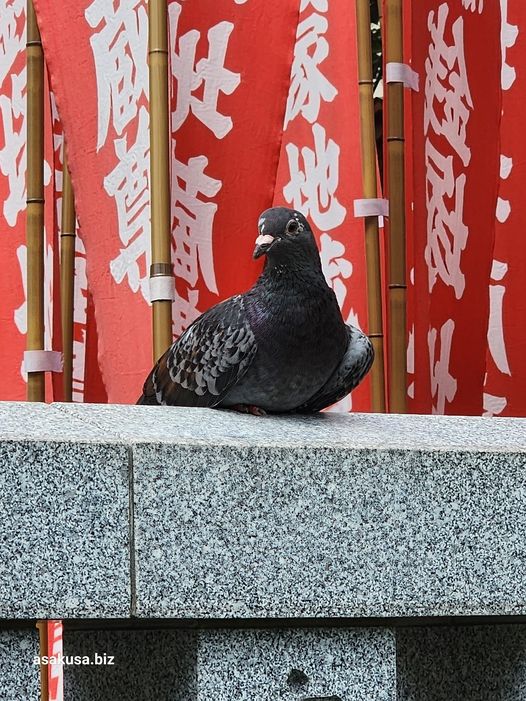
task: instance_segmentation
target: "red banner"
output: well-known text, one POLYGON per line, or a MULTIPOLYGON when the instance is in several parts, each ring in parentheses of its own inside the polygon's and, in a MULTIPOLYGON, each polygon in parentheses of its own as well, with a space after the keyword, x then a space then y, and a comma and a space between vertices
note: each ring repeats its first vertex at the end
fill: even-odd
POLYGON ((524 183, 526 179, 526 139, 524 135, 524 105, 526 101, 526 6, 522 0, 501 0, 501 72, 502 112, 500 136, 498 196, 496 212, 495 239, 489 282, 489 307, 488 348, 486 360, 486 379, 484 387, 484 414, 491 416, 526 416, 526 296, 523 291, 526 278, 526 243, 524 237, 526 225, 526 211, 524 205, 524 183))
MULTIPOLYGON (((363 220, 353 217, 353 200, 363 196, 360 155, 360 136, 355 9, 344 0, 302 0, 296 40, 274 204, 291 206, 303 212, 312 221, 320 249, 324 272, 337 297, 345 319, 350 323, 367 331, 366 267, 363 220)), ((365 381, 352 395, 343 399, 335 410, 370 410, 369 382, 365 381)))
POLYGON ((8 5, 3 2, 0 14, 0 236, 0 260, 3 268, 0 277, 0 365, 4 379, 0 386, 0 399, 25 399, 26 390, 22 374, 22 359, 25 348, 25 298, 21 266, 25 266, 25 236, 26 104, 25 27, 25 2, 20 2, 8 5))
POLYGON ((420 75, 421 90, 413 98, 414 226, 414 269, 409 272, 414 284, 414 308, 410 319, 411 349, 414 353, 414 384, 410 386, 412 410, 420 413, 482 414, 490 301, 488 287, 492 267, 500 160, 499 129, 501 110, 500 87, 500 9, 497 3, 484 3, 480 0, 422 0, 412 4, 412 66, 420 75))
MULTIPOLYGON (((177 334, 199 313, 221 299, 247 287, 257 275, 258 267, 250 262, 258 214, 272 202, 297 12, 297 0, 276 4, 261 1, 217 3, 205 0, 190 4, 170 3, 171 59, 173 76, 172 133, 174 137, 172 184, 175 271, 177 278, 177 299, 174 305, 174 330, 177 334), (273 36, 271 52, 266 37, 273 36)), ((52 82, 66 136, 81 232, 86 248, 88 278, 93 295, 99 338, 99 360, 109 401, 132 402, 138 397, 143 379, 152 365, 149 298, 149 165, 147 41, 147 18, 145 2, 125 0, 117 4, 98 0, 67 5, 37 1, 35 5, 52 82)))
MULTIPOLYGON (((314 225, 326 276, 339 299, 345 319, 367 329, 366 276, 363 225, 353 214, 353 200, 362 195, 356 76, 356 32, 354 12, 341 0, 292 0, 270 3, 259 0, 169 2, 171 90, 173 260, 176 276, 174 336, 213 303, 249 287, 261 268, 251 257, 258 213, 272 204, 287 204, 303 211, 314 225)), ((519 0, 488 4, 482 0, 423 0, 406 5, 406 45, 413 67, 420 75, 420 92, 413 93, 407 117, 408 267, 408 390, 411 411, 491 415, 526 415, 526 370, 522 361, 526 344, 526 301, 521 289, 526 270, 521 191, 525 158, 520 119, 526 79, 525 9, 519 0)), ((74 400, 134 402, 151 364, 150 256, 147 19, 145 0, 85 0, 79 4, 34 1, 57 106, 46 104, 46 349, 60 349, 59 303, 57 262, 61 188, 62 126, 66 134, 82 238, 77 251, 74 358, 74 400)), ((20 0, 4 0, 0 17, 0 199, 0 254, 4 270, 0 280, 0 335, 0 361, 5 376, 0 399, 25 398, 22 358, 25 347, 25 11, 20 0)), ((369 410, 368 382, 336 408, 369 410)), ((47 382, 48 398, 62 398, 59 377, 47 382)))

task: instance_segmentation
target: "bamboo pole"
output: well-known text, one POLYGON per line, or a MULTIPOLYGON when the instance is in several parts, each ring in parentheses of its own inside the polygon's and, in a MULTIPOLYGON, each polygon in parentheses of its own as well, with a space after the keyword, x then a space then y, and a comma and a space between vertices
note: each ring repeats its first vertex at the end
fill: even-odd
MULTIPOLYGON (((39 655, 41 659, 45 656, 48 656, 48 629, 46 620, 38 620, 36 626, 39 632, 39 655)), ((48 670, 48 666, 41 662, 40 667, 40 695, 41 701, 48 701, 49 697, 48 670)))
MULTIPOLYGON (((27 253, 27 350, 44 350, 44 196, 43 173, 44 147, 44 67, 42 46, 33 6, 32 0, 28 0, 27 5, 27 208, 26 231, 27 253)), ((45 401, 45 372, 40 372, 28 372, 27 393, 27 401, 45 401)))
MULTIPOLYGON (((167 4, 167 0, 149 0, 148 6, 149 18, 149 73, 150 95, 150 161, 151 205, 151 238, 152 260, 149 277, 164 276, 174 276, 171 260, 170 191, 169 166, 168 73, 167 4)), ((172 343, 172 299, 163 300, 152 302, 153 324, 153 352, 155 362, 172 343)))
MULTIPOLYGON (((404 413, 406 409, 406 255, 405 217, 404 118, 404 87, 402 83, 389 83, 386 87, 387 119, 387 190, 390 206, 390 212, 387 226, 389 241, 389 275, 388 279, 389 299, 389 408, 392 413, 404 413)), ((402 0, 386 0, 384 21, 386 62, 403 63, 403 29, 402 0)))
POLYGON ((61 321, 63 354, 63 383, 64 401, 68 402, 72 401, 73 349, 74 301, 76 219, 73 189, 67 159, 65 144, 63 150, 63 174, 60 249, 61 321))
MULTIPOLYGON (((356 0, 358 57, 358 75, 360 106, 363 195, 366 199, 377 197, 377 177, 372 60, 370 0, 356 0)), ((381 293, 382 287, 378 220, 377 216, 365 217, 365 239, 366 251, 369 335, 375 351, 375 359, 371 372, 372 411, 385 412, 385 392, 382 299, 381 293)))

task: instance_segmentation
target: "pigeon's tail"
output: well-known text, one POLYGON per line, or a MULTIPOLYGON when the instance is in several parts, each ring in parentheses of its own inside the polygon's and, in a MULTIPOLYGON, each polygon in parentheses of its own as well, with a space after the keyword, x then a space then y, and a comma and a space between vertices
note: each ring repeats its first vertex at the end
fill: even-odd
POLYGON ((142 393, 136 403, 138 405, 159 405, 153 381, 153 376, 157 366, 155 366, 150 373, 146 380, 142 389, 142 393))
POLYGON ((158 401, 156 399, 155 395, 151 396, 147 396, 143 393, 139 398, 136 403, 138 405, 158 405, 158 401))

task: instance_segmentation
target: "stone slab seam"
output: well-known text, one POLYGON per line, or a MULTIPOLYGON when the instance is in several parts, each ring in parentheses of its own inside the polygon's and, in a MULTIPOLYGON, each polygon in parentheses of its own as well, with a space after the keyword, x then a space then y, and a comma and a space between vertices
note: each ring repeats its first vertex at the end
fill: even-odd
POLYGON ((135 528, 135 521, 134 478, 134 459, 132 446, 128 446, 127 450, 128 456, 129 499, 129 524, 130 570, 130 616, 135 618, 136 614, 137 591, 136 572, 135 528))

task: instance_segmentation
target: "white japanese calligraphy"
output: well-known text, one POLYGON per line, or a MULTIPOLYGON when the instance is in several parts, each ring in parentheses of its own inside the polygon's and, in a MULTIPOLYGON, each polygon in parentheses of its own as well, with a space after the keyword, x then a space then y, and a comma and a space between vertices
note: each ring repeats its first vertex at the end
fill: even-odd
POLYGON ((319 65, 329 56, 329 44, 323 36, 326 32, 328 27, 327 19, 319 14, 313 13, 299 23, 294 51, 291 81, 287 102, 285 120, 285 128, 300 112, 308 122, 313 123, 318 119, 321 101, 332 102, 338 93, 337 89, 332 85, 319 69, 319 65))
POLYGON ((106 140, 111 116, 114 129, 118 135, 122 135, 124 129, 137 115, 137 105, 141 95, 148 95, 147 49, 148 35, 148 19, 143 0, 117 0, 109 3, 105 0, 95 0, 85 11, 85 18, 92 28, 96 28, 104 21, 103 27, 90 38, 96 69, 99 113, 98 124, 97 151, 103 146, 106 140))
POLYGON ((489 319, 487 336, 489 349, 492 357, 499 371, 504 374, 511 375, 506 349, 504 337, 503 316, 503 301, 506 290, 504 284, 496 284, 504 279, 508 271, 508 265, 498 260, 493 260, 491 274, 489 319))
POLYGON ((221 22, 210 28, 207 35, 209 47, 208 56, 196 62, 196 53, 200 35, 199 30, 192 30, 181 36, 177 36, 179 17, 183 7, 178 3, 172 3, 169 8, 171 43, 171 69, 177 84, 176 93, 176 107, 172 115, 172 130, 177 132, 191 112, 219 138, 225 137, 233 127, 232 117, 219 113, 217 105, 220 92, 230 96, 240 84, 240 74, 232 72, 224 67, 229 38, 234 26, 231 22, 221 22), (202 98, 197 97, 196 92, 202 92, 202 98))
POLYGON ((24 17, 26 4, 24 0, 0 0, 0 87, 11 71, 13 65, 19 53, 25 49, 25 34, 24 17))
POLYGON ((345 247, 343 243, 333 238, 327 233, 322 233, 320 239, 320 254, 322 269, 328 284, 333 289, 341 309, 342 308, 347 294, 347 287, 344 281, 352 276, 353 268, 352 263, 344 257, 345 251, 345 247))
POLYGON ((502 397, 483 392, 483 417, 492 417, 501 414, 507 406, 507 401, 506 397, 502 397))
POLYGON ((429 358, 430 364, 431 394, 436 400, 432 408, 432 414, 444 414, 446 402, 452 403, 457 391, 457 381, 450 373, 449 366, 453 335, 455 324, 453 320, 449 319, 442 326, 440 330, 440 350, 437 349, 437 330, 431 327, 428 333, 429 358))
MULTIPOLYGON (((511 213, 511 204, 509 200, 499 195, 497 199, 496 212, 497 221, 502 224, 507 221, 511 213)), ((500 161, 500 177, 501 181, 507 180, 513 168, 513 158, 501 154, 500 161)))
MULTIPOLYGON (((4 141, 0 148, 0 172, 7 177, 9 192, 3 204, 3 213, 8 225, 14 227, 17 222, 19 214, 25 210, 26 206, 26 68, 24 67, 19 74, 11 75, 12 91, 10 96, 6 94, 0 95, 0 124, 3 128, 4 141)), ((51 179, 52 171, 48 162, 44 160, 43 171, 44 185, 48 185, 51 179)))
POLYGON ((144 105, 139 112, 137 135, 135 143, 128 149, 128 136, 115 140, 115 150, 120 162, 104 180, 104 188, 109 195, 115 198, 118 213, 119 235, 124 246, 117 257, 110 264, 111 273, 118 284, 126 277, 133 292, 140 290, 145 300, 149 300, 150 237, 149 228, 150 217, 148 176, 149 170, 149 149, 148 112, 144 105))
POLYGON ((212 238, 213 221, 218 206, 213 202, 207 202, 197 196, 202 194, 207 198, 213 198, 221 189, 222 183, 206 175, 204 171, 208 164, 208 159, 202 155, 190 159, 186 165, 174 158, 173 162, 172 193, 174 228, 174 234, 176 245, 174 266, 176 275, 187 281, 192 287, 196 285, 199 273, 198 266, 202 273, 205 284, 211 292, 218 294, 213 261, 212 238))
POLYGON ((484 5, 484 0, 462 0, 463 7, 470 10, 474 12, 478 11, 479 14, 482 13, 484 5))
POLYGON ((504 155, 501 155, 500 160, 500 178, 505 181, 509 176, 513 168, 513 159, 504 155))
POLYGON ((428 23, 431 39, 428 58, 425 63, 426 77, 424 115, 424 128, 426 133, 425 152, 427 187, 427 240, 425 256, 429 272, 429 289, 431 293, 438 277, 448 286, 453 286, 457 300, 462 297, 465 287, 465 278, 461 268, 461 255, 467 244, 468 230, 463 220, 466 174, 460 170, 470 164, 471 152, 466 142, 466 129, 473 105, 469 88, 464 53, 463 18, 459 17, 451 26, 452 45, 446 43, 446 32, 449 8, 445 2, 437 10, 429 13, 428 23), (441 152, 436 141, 436 136, 445 138, 455 152, 445 157, 441 152), (461 163, 455 165, 455 154, 461 163))
MULTIPOLYGON (((406 354, 407 376, 414 376, 415 370, 415 327, 413 323, 410 329, 406 354)), ((415 388, 415 384, 414 380, 408 384, 407 391, 408 396, 412 399, 414 399, 415 388)))
POLYGON ((12 76, 12 95, 0 95, 0 114, 4 137, 4 143, 0 150, 0 172, 8 178, 9 193, 3 204, 3 214, 9 226, 15 226, 20 213, 25 210, 26 185, 25 181, 26 165, 26 69, 24 68, 20 74, 12 76))
POLYGON ((453 156, 444 157, 428 139, 425 145, 425 155, 427 170, 427 242, 425 250, 425 259, 428 266, 429 278, 429 289, 431 293, 438 275, 446 285, 453 287, 457 300, 462 297, 465 287, 465 277, 461 269, 461 255, 467 244, 468 230, 463 222, 464 192, 466 177, 464 173, 455 177, 453 169, 453 156))
POLYGON ((435 11, 429 12, 428 25, 431 37, 428 57, 425 62, 426 79, 424 113, 424 126, 426 133, 431 128, 435 134, 444 136, 460 157, 464 166, 470 164, 471 152, 466 143, 466 130, 473 104, 469 88, 464 53, 463 17, 459 17, 453 24, 451 28, 453 44, 449 45, 445 40, 446 24, 450 8, 444 2, 438 9, 435 23, 435 11))
POLYGON ((197 307, 199 299, 199 291, 195 289, 187 289, 187 298, 183 297, 176 289, 176 297, 173 306, 173 331, 175 336, 179 336, 195 319, 199 317, 201 313, 197 307))
POLYGON ((508 23, 508 0, 500 0, 501 12, 501 52, 502 56, 501 69, 501 86, 503 90, 509 90, 516 79, 516 71, 514 67, 510 66, 507 62, 507 50, 515 45, 519 32, 518 26, 508 23))
MULTIPOLYGON (((506 277, 508 273, 508 263, 502 260, 493 259, 489 287, 489 315, 487 337, 489 354, 497 371, 490 365, 484 381, 483 408, 483 415, 491 417, 502 414, 508 405, 508 397, 488 391, 496 386, 497 392, 500 388, 499 375, 512 376, 506 344, 506 330, 504 324, 504 304, 506 293, 506 277)), ((504 92, 510 90, 516 79, 516 69, 508 63, 507 50, 515 45, 518 35, 518 27, 508 23, 508 0, 501 0, 501 53, 502 57, 501 78, 501 86, 504 92)), ((496 210, 497 221, 502 225, 507 223, 512 212, 512 202, 503 195, 508 191, 505 182, 511 176, 514 166, 513 156, 501 154, 500 161, 500 187, 496 210)), ((499 236, 499 228, 497 228, 497 241, 499 236)))
POLYGON ((283 193, 286 201, 296 209, 311 217, 318 228, 324 231, 328 231, 342 224, 345 218, 346 210, 340 203, 335 195, 339 182, 339 163, 340 147, 330 138, 326 143, 326 133, 324 128, 316 123, 312 128, 314 143, 314 151, 306 146, 301 149, 302 166, 300 166, 300 151, 295 144, 290 143, 286 146, 291 180, 284 188, 283 193))
POLYGON ((311 6, 319 12, 328 12, 328 0, 301 0, 300 8, 300 12, 303 12, 307 7, 311 6))
POLYGON ((497 199, 496 210, 496 217, 499 223, 505 223, 509 217, 511 213, 511 205, 509 200, 502 198, 500 195, 497 199))
POLYGON ((3 89, 0 98, 0 172, 8 179, 8 194, 3 204, 3 214, 9 226, 15 226, 19 215, 25 208, 26 134, 26 65, 21 66, 19 73, 13 70, 18 57, 25 50, 25 3, 20 0, 0 0, 0 85, 3 89), (9 88, 6 80, 10 82, 9 88))

